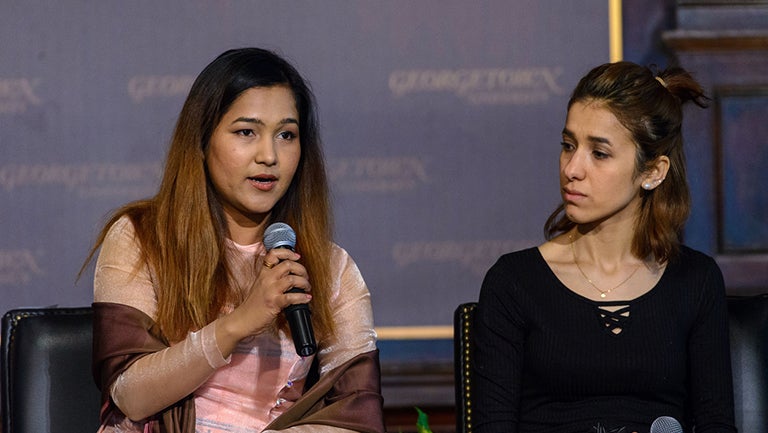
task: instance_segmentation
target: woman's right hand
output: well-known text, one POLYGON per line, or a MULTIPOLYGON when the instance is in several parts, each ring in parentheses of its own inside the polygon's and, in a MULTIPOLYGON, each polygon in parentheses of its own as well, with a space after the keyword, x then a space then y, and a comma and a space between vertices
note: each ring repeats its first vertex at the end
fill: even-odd
POLYGON ((217 319, 216 328, 217 344, 224 357, 229 356, 241 339, 260 333, 273 326, 276 319, 283 309, 290 305, 308 303, 312 298, 309 293, 311 289, 306 268, 298 262, 300 255, 288 249, 278 248, 269 251, 266 255, 258 257, 255 263, 257 277, 245 300, 230 313, 217 319), (294 287, 302 290, 306 293, 286 293, 294 287))

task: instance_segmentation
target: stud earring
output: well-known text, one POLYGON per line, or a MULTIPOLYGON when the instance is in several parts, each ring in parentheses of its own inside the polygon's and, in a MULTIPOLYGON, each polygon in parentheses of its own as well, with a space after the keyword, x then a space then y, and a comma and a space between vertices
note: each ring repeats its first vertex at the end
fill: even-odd
POLYGON ((644 184, 643 182, 642 188, 646 190, 650 190, 654 187, 653 186, 650 182, 645 182, 644 184))

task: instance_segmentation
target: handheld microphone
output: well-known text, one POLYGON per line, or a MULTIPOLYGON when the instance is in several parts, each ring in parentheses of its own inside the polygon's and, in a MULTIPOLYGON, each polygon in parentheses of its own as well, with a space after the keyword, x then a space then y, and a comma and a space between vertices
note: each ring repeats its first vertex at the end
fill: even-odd
MULTIPOLYGON (((308 304, 295 304, 287 306, 283 311, 289 324, 296 352, 300 356, 305 357, 314 354, 317 348, 311 322, 311 313, 308 304)), ((293 229, 287 224, 279 222, 271 224, 265 231, 263 242, 266 250, 268 251, 274 248, 286 248, 294 251, 296 243, 296 235, 293 229)), ((287 293, 304 293, 300 288, 291 288, 287 293)))
POLYGON ((682 427, 678 421, 675 418, 667 416, 661 416, 654 420, 650 428, 650 433, 683 433, 682 427))

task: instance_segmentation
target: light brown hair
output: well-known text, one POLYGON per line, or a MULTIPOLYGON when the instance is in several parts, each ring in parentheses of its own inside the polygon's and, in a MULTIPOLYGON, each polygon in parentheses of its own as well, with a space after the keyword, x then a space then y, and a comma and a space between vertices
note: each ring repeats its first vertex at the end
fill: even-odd
MULTIPOLYGON (((629 62, 615 62, 597 66, 581 79, 574 90, 568 103, 568 109, 576 102, 593 101, 598 102, 612 112, 625 128, 629 130, 636 145, 636 176, 644 174, 661 155, 669 157, 669 169, 665 180, 653 190, 641 190, 642 199, 632 244, 632 251, 637 257, 644 258, 650 257, 660 263, 673 259, 679 251, 681 233, 690 211, 690 195, 686 175, 686 167, 683 147, 682 124, 683 119, 682 106, 690 100, 700 107, 706 107, 706 97, 700 84, 685 70, 679 67, 671 67, 656 74, 649 68, 629 62)), ((560 233, 566 232, 577 225, 563 213, 562 203, 547 219, 544 228, 546 238, 550 239, 560 233)))

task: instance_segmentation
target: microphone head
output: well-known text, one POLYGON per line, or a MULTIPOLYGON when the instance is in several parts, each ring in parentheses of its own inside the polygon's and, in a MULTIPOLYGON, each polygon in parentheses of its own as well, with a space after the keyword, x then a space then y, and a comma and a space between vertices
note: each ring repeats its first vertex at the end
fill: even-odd
POLYGON ((296 241, 296 235, 293 229, 287 224, 280 222, 271 224, 265 231, 263 243, 266 250, 268 251, 274 248, 287 248, 293 250, 295 249, 296 241))
POLYGON ((661 416, 654 420, 650 428, 650 433, 683 433, 682 427, 678 421, 675 418, 667 416, 661 416))

